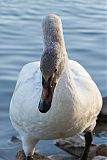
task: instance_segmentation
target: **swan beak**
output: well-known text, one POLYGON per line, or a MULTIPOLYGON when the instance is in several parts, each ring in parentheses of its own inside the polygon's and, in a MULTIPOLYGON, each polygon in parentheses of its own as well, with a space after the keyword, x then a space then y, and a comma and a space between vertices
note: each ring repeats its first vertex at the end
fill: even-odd
POLYGON ((48 86, 43 86, 42 94, 41 97, 38 108, 41 113, 45 113, 50 109, 52 100, 52 92, 50 86, 51 85, 46 85, 48 86))

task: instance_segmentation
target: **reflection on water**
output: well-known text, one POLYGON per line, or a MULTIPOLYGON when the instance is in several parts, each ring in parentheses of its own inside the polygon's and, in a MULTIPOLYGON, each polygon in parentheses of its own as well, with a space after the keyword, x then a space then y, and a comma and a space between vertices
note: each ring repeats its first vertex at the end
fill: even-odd
MULTIPOLYGON (((45 2, 42 0, 38 1, 32 0, 24 1, 26 0, 1 0, 0 3, 0 131, 1 129, 0 136, 2 140, 0 144, 0 157, 3 152, 6 152, 4 159, 6 159, 8 153, 8 149, 4 150, 3 148, 14 147, 7 142, 11 136, 16 134, 11 125, 9 118, 8 112, 9 108, 9 104, 12 94, 17 78, 19 72, 23 65, 27 63, 32 61, 39 60, 43 49, 41 23, 43 17, 49 13, 55 13, 61 16, 63 22, 64 34, 67 50, 70 58, 79 61, 89 72, 93 78, 96 82, 103 96, 107 95, 107 89, 106 91, 107 83, 107 74, 106 70, 107 66, 106 59, 107 61, 106 46, 106 9, 106 0, 99 1, 95 0, 88 1, 84 0, 64 0, 60 2, 59 0, 46 0, 45 2)), ((95 140, 98 142, 104 141, 100 138, 95 140)), ((107 139, 106 135, 104 140, 107 143, 107 139)), ((101 130, 105 131, 105 127, 101 130)))

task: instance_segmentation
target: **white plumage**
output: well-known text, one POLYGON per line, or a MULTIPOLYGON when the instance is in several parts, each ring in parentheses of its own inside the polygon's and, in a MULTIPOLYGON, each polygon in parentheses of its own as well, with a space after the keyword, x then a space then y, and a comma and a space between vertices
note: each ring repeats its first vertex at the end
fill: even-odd
POLYGON ((99 91, 96 85, 93 81, 90 76, 82 66, 75 61, 69 60, 68 64, 65 68, 55 89, 52 104, 52 106, 48 112, 44 114, 38 111, 38 106, 41 94, 42 87, 41 85, 41 81, 40 62, 36 62, 30 63, 24 66, 19 76, 13 96, 11 101, 10 110, 10 116, 12 123, 14 127, 20 134, 23 141, 28 137, 29 141, 32 137, 35 142, 39 140, 46 139, 56 139, 56 138, 72 136, 81 132, 88 128, 92 130, 95 126, 97 117, 101 109, 102 103, 102 99, 99 91))
POLYGON ((75 135, 86 130, 93 130, 96 124, 97 115, 98 115, 101 109, 102 105, 102 100, 101 95, 96 85, 90 76, 84 68, 77 62, 67 59, 67 61, 56 85, 54 92, 51 106, 50 110, 46 113, 41 113, 38 108, 39 102, 41 97, 42 87, 42 75, 40 69, 40 62, 33 62, 28 64, 23 67, 19 75, 15 90, 12 97, 10 107, 10 118, 13 126, 19 133, 21 137, 23 145, 23 148, 26 154, 32 153, 33 155, 35 145, 38 140, 47 139, 55 139, 63 137, 67 137, 75 135))

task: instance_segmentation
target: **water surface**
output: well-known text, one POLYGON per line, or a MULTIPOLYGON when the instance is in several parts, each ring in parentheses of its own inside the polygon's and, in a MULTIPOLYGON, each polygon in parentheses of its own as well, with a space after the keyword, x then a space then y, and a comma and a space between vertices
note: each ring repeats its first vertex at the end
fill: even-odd
MULTIPOLYGON (((0 136, 1 140, 0 147, 0 158, 4 159, 8 159, 13 158, 20 145, 12 144, 10 143, 9 139, 12 135, 16 135, 16 133, 12 126, 10 122, 8 113, 10 100, 12 95, 19 72, 23 65, 32 61, 40 60, 41 55, 43 50, 42 33, 41 24, 42 18, 49 13, 55 13, 61 16, 63 23, 65 41, 70 60, 71 58, 81 63, 88 71, 97 84, 103 96, 107 96, 107 55, 106 40, 107 36, 106 23, 106 5, 107 5, 105 0, 100 1, 96 0, 87 1, 85 0, 61 0, 63 1, 55 0, 41 0, 37 1, 33 0, 1 0, 0 3, 0 136), (10 152, 10 147, 13 150, 10 152), (12 153, 11 156, 9 153, 12 153)), ((100 143, 104 142, 107 143, 107 133, 104 125, 101 131, 106 134, 101 134, 100 139, 96 138, 96 143, 100 143)), ((51 142, 43 143, 45 145, 48 143, 50 147, 50 152, 52 151, 51 147, 51 142)), ((42 151, 42 142, 39 146, 42 151)))

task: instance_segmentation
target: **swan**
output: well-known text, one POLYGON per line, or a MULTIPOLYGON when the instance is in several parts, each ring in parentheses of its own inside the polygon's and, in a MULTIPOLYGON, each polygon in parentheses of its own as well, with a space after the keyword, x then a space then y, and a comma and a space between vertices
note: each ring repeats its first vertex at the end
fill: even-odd
POLYGON ((32 62, 24 66, 21 71, 12 97, 9 110, 11 122, 13 126, 19 134, 21 138, 24 152, 26 156, 26 160, 32 159, 35 151, 35 147, 36 143, 40 140, 47 140, 56 139, 64 137, 68 137, 73 136, 82 132, 85 132, 85 149, 83 154, 80 160, 86 160, 87 158, 89 149, 92 141, 93 135, 93 131, 96 124, 97 117, 101 109, 102 105, 102 98, 100 92, 95 83, 90 76, 86 70, 77 62, 69 59, 66 51, 64 39, 63 34, 62 23, 60 17, 54 14, 48 14, 43 20, 42 27, 43 31, 43 35, 44 47, 40 62, 32 62))

